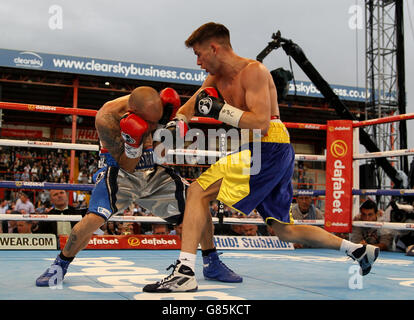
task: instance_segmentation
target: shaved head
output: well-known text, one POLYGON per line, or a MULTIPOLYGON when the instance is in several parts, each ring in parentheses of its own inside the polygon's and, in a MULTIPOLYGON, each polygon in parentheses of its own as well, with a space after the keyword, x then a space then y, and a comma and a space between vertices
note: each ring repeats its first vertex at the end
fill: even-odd
POLYGON ((141 117, 145 120, 153 122, 157 122, 161 117, 163 113, 163 108, 161 100, 158 93, 155 89, 146 86, 142 86, 137 88, 132 91, 128 100, 128 109, 132 112, 141 117))

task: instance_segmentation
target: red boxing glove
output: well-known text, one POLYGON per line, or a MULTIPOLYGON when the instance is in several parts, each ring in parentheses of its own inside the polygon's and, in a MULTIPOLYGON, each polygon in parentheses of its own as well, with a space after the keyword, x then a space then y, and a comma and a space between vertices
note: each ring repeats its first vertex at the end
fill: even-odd
POLYGON ((174 89, 167 87, 160 92, 160 97, 164 107, 163 111, 163 115, 161 119, 159 121, 160 124, 165 125, 175 117, 177 111, 181 105, 181 102, 180 97, 176 91, 174 89))
POLYGON ((120 118, 120 122, 121 134, 125 142, 125 153, 128 158, 138 158, 141 156, 143 147, 142 143, 142 139, 143 135, 147 132, 148 128, 147 122, 138 116, 133 113, 128 112, 120 118))

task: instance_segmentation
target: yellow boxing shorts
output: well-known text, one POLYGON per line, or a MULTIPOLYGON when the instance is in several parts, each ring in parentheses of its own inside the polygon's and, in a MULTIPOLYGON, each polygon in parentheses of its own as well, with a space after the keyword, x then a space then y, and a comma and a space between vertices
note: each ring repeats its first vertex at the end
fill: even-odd
POLYGON ((290 142, 289 134, 283 123, 279 120, 271 120, 270 127, 266 136, 262 137, 260 141, 247 143, 241 147, 239 151, 222 158, 205 171, 197 180, 200 186, 205 190, 212 184, 221 179, 221 185, 217 199, 237 211, 247 215, 255 208, 268 224, 272 219, 284 223, 293 223, 290 210, 293 194, 292 179, 293 175, 295 154, 290 142), (252 167, 259 165, 259 170, 253 173, 252 167))

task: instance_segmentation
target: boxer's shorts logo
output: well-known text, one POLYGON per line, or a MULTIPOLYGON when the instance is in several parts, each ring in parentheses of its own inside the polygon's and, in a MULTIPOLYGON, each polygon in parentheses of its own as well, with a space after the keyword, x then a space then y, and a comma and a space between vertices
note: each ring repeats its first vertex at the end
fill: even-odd
POLYGON ((134 237, 130 237, 129 239, 128 237, 128 243, 129 245, 134 247, 135 246, 139 246, 140 244, 140 240, 138 238, 134 237))
POLYGON ((345 156, 347 154, 348 148, 347 144, 342 140, 335 140, 331 145, 330 150, 332 155, 336 158, 341 158, 345 156))
POLYGON ((97 184, 103 179, 105 175, 105 171, 101 171, 97 176, 96 178, 96 182, 95 183, 97 184))
POLYGON ((111 213, 108 209, 102 207, 98 207, 98 213, 100 213, 106 216, 107 217, 108 217, 112 214, 111 213))

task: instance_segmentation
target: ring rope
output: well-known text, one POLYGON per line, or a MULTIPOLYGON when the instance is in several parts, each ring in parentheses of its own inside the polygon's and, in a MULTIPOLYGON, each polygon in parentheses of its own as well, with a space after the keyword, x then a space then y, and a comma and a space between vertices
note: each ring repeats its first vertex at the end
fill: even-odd
MULTIPOLYGON (((5 109, 23 111, 40 112, 58 114, 77 115, 84 116, 88 116, 95 117, 98 111, 90 109, 74 108, 40 105, 19 103, 3 102, 0 101, 0 109, 5 109)), ((327 125, 320 124, 304 123, 292 123, 284 122, 285 126, 288 128, 293 128, 315 130, 327 130, 327 125)), ((212 118, 202 117, 194 117, 190 119, 190 123, 210 124, 222 124, 222 122, 218 120, 212 118)))
MULTIPOLYGON (((167 155, 188 155, 197 156, 218 157, 222 157, 223 155, 221 152, 212 150, 208 150, 188 149, 169 149, 167 153, 169 154, 167 155)), ((324 155, 315 155, 299 154, 295 154, 295 160, 300 161, 326 161, 326 156, 324 155)), ((231 151, 226 153, 226 155, 228 155, 236 151, 231 151)))
MULTIPOLYGON (((60 183, 38 182, 16 181, 0 181, 0 188, 20 189, 24 188, 29 189, 48 189, 78 191, 92 191, 94 187, 94 184, 76 184, 60 183)), ((392 189, 388 190, 374 189, 353 189, 352 194, 355 195, 379 195, 402 196, 414 196, 414 189, 392 189)), ((325 190, 309 190, 311 189, 303 190, 294 190, 294 195, 325 196, 325 190)))
MULTIPOLYGON (((91 116, 96 116, 97 110, 47 106, 13 103, 0 102, 0 108, 27 111, 31 111, 78 115, 91 116)), ((95 151, 99 151, 99 146, 95 145, 89 145, 68 143, 14 140, 0 139, 0 145, 13 146, 19 146, 78 150, 95 151)), ((88 191, 92 190, 95 185, 75 185, 48 183, 1 181, 0 188, 22 188, 43 189, 82 190, 88 191)), ((374 222, 358 221, 354 221, 351 225, 356 226, 374 228, 388 228, 398 230, 410 230, 414 229, 414 224, 407 223, 374 222)), ((355 128, 383 123, 414 119, 414 113, 406 114, 362 121, 354 121, 352 125, 355 128)), ((414 149, 406 149, 402 150, 397 150, 360 154, 354 154, 353 160, 385 157, 405 156, 414 154, 414 149)), ((352 195, 414 195, 414 190, 396 189, 391 190, 352 190, 352 195)), ((329 126, 325 125, 302 123, 285 123, 286 128, 292 128, 318 130, 327 130, 329 126)), ((117 221, 133 221, 145 219, 149 222, 164 222, 166 221, 158 217, 113 216, 110 220, 117 221)), ((216 151, 201 150, 194 150, 188 151, 183 149, 181 150, 172 150, 172 154, 190 154, 195 155, 222 156, 222 154, 216 151)), ((16 220, 20 219, 33 220, 35 216, 39 219, 47 219, 48 215, 12 215, 0 215, 0 220, 16 220)), ((326 156, 316 155, 296 155, 294 160, 311 161, 326 161, 326 156)), ((193 117, 190 122, 210 124, 218 124, 222 122, 213 119, 198 117, 193 117)), ((295 194, 316 195, 325 195, 325 190, 298 190, 295 194)), ((323 225, 325 220, 296 220, 295 224, 310 224, 323 225)), ((249 219, 236 219, 236 223, 255 223, 264 224, 263 220, 254 222, 249 219)), ((70 221, 71 216, 60 216, 61 221, 70 221)), ((232 223, 234 218, 225 218, 223 223, 232 223)), ((72 216, 77 221, 81 220, 82 216, 72 216)), ((51 220, 56 221, 57 216, 48 218, 51 220)), ((213 217, 213 222, 217 223, 218 219, 213 217)))
POLYGON ((4 139, 0 139, 0 146, 26 147, 35 148, 40 148, 63 149, 75 150, 88 151, 99 151, 99 145, 85 144, 64 143, 58 142, 41 141, 19 140, 4 139))
MULTIPOLYGON (((25 221, 79 221, 82 219, 82 215, 58 215, 36 214, 0 214, 0 220, 25 221)), ((414 223, 379 222, 379 221, 372 222, 366 221, 353 221, 352 225, 356 227, 361 227, 381 229, 386 228, 396 230, 414 230, 414 223)), ((160 217, 148 216, 122 216, 114 215, 107 221, 122 222, 157 223, 169 223, 160 217)), ((250 224, 263 225, 266 223, 260 218, 223 218, 223 224, 250 224)), ((318 220, 294 220, 294 224, 307 225, 324 225, 324 220, 320 219, 318 220)), ((215 217, 212 218, 214 224, 219 224, 219 219, 215 217)))
MULTIPOLYGON (((37 214, 0 214, 0 220, 8 220, 19 221, 23 220, 36 221, 80 221, 83 217, 80 215, 59 215, 37 214)), ((159 217, 153 216, 126 216, 114 215, 107 221, 124 222, 131 222, 154 223, 168 223, 167 221, 159 217)), ((265 224, 262 218, 224 218, 224 223, 231 224, 265 224)), ((212 217, 214 223, 219 223, 218 218, 212 217)))

